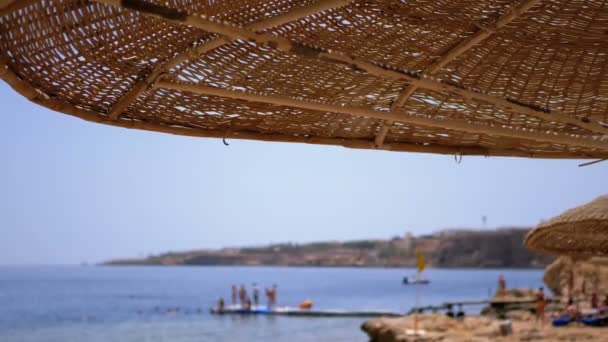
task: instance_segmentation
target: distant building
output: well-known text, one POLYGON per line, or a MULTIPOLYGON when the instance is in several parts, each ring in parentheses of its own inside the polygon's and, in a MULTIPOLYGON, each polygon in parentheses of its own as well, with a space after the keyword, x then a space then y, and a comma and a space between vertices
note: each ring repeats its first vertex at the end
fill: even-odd
POLYGON ((404 251, 408 252, 412 250, 415 246, 415 240, 413 235, 411 232, 407 231, 404 235, 402 241, 401 240, 401 245, 404 251))

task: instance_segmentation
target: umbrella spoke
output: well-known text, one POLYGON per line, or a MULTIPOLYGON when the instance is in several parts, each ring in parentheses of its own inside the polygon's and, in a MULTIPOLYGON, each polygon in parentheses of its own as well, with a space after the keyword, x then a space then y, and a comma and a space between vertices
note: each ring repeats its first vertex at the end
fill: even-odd
MULTIPOLYGON (((233 41, 224 37, 219 37, 198 46, 189 47, 161 65, 145 77, 139 81, 121 98, 113 105, 108 114, 110 119, 116 120, 123 111, 136 100, 138 96, 148 89, 162 73, 166 72, 175 67, 188 60, 196 58, 208 52, 233 41)), ((261 31, 295 21, 308 16, 339 7, 344 6, 354 0, 320 0, 310 5, 301 7, 284 14, 267 19, 247 26, 247 28, 256 31, 261 31)))

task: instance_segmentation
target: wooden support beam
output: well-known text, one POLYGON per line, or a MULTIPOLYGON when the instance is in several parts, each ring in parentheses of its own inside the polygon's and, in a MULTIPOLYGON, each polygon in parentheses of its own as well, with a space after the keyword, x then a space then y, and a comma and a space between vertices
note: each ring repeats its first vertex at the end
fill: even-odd
MULTIPOLYGON (((488 27, 480 28, 476 33, 460 42, 449 50, 443 55, 437 59, 425 69, 423 75, 433 75, 450 62, 460 56, 491 36, 496 32, 521 16, 537 4, 542 0, 524 0, 517 6, 509 10, 506 14, 502 16, 492 25, 488 27)), ((418 86, 414 84, 408 84, 393 104, 391 108, 394 110, 402 107, 416 90, 418 86)), ((383 122, 381 130, 375 140, 378 146, 382 145, 392 123, 393 122, 383 122)))
POLYGON ((353 2, 355 0, 318 0, 315 2, 308 5, 296 8, 286 13, 252 24, 248 28, 254 31, 261 31, 299 20, 306 17, 324 12, 333 9, 339 8, 347 5, 353 2))
POLYGON ((393 123, 393 121, 383 121, 385 120, 381 121, 380 130, 376 136, 375 135, 374 143, 376 147, 381 147, 384 143, 386 137, 389 131, 391 126, 393 123))
MULTIPOLYGON (((65 101, 54 98, 34 87, 28 82, 17 75, 9 66, 6 60, 0 58, 0 77, 6 82, 17 92, 31 101, 41 106, 79 118, 86 121, 130 129, 135 129, 194 137, 242 139, 248 140, 331 145, 357 149, 376 149, 372 140, 292 135, 288 135, 277 133, 265 133, 246 131, 220 130, 208 130, 195 127, 187 127, 133 120, 109 120, 105 114, 88 110, 65 101)), ((598 151, 587 154, 572 152, 527 152, 515 149, 487 148, 479 146, 450 146, 434 144, 419 144, 401 142, 382 145, 381 150, 387 151, 427 153, 468 156, 494 156, 517 157, 552 159, 592 159, 603 158, 608 159, 608 150, 598 151)))
POLYGON ((37 0, 0 0, 0 16, 3 16, 10 13, 18 10, 27 6, 36 1, 37 0))
POLYGON ((381 78, 400 80, 405 80, 421 88, 456 94, 467 99, 480 101, 498 106, 508 111, 533 116, 549 122, 574 125, 602 135, 608 135, 608 127, 586 120, 579 119, 558 113, 553 113, 533 105, 524 104, 512 99, 488 94, 479 91, 450 84, 432 77, 417 74, 386 65, 371 62, 358 58, 352 57, 338 51, 324 49, 296 43, 282 37, 270 34, 257 33, 228 23, 213 21, 202 15, 192 15, 182 10, 154 4, 141 0, 94 0, 99 2, 136 11, 146 15, 157 17, 178 24, 187 25, 228 37, 233 40, 240 39, 258 44, 266 44, 282 51, 294 54, 304 58, 310 58, 338 64, 345 65, 356 70, 363 71, 381 78))
POLYGON ((4 10, 12 6, 18 0, 0 0, 0 10, 4 10))
POLYGON ((316 101, 315 102, 274 95, 264 95, 218 88, 192 83, 168 81, 162 79, 156 83, 155 87, 206 95, 270 104, 323 112, 327 112, 358 116, 367 118, 393 121, 433 128, 446 129, 477 134, 484 134, 539 142, 559 144, 597 149, 608 150, 608 140, 601 141, 593 139, 582 138, 569 135, 548 134, 544 132, 506 128, 502 126, 494 126, 478 124, 473 124, 465 120, 455 119, 439 119, 425 116, 411 115, 404 112, 395 111, 383 112, 364 107, 344 105, 329 104, 316 101))
POLYGON ((493 25, 480 28, 475 34, 468 38, 463 40, 458 44, 452 48, 445 54, 436 60, 424 71, 429 74, 434 74, 450 62, 465 53, 478 44, 490 37, 496 32, 520 17, 532 8, 538 4, 542 0, 523 0, 516 6, 508 10, 508 12, 499 18, 493 25))
MULTIPOLYGON (((390 119, 385 121, 381 121, 380 129, 379 133, 375 136, 375 144, 377 148, 383 145, 386 137, 393 123, 390 119)), ((404 92, 400 94, 399 98, 403 96, 409 97, 418 88, 410 84, 406 88, 404 92)), ((398 98, 397 101, 393 102, 391 106, 391 110, 397 111, 402 107, 398 105, 398 98)))
MULTIPOLYGON (((129 106, 144 92, 148 89, 161 74, 168 71, 193 57, 197 57, 233 41, 226 37, 222 36, 195 47, 191 47, 181 52, 155 69, 150 74, 136 82, 109 110, 108 115, 110 119, 116 120, 125 109, 129 106)), ((323 12, 332 9, 341 7, 350 3, 355 0, 319 0, 311 4, 294 9, 287 13, 269 18, 265 20, 251 24, 246 28, 255 31, 261 31, 301 19, 305 17, 323 12)))

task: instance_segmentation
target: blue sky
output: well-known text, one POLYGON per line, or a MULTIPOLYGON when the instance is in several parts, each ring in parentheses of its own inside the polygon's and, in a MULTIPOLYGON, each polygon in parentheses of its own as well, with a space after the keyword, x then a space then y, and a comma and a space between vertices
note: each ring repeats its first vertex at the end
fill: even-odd
POLYGON ((507 158, 465 157, 460 165, 450 156, 353 150, 337 147, 230 140, 227 148, 220 140, 191 138, 119 128, 90 123, 45 109, 29 102, 0 81, 0 96, 3 118, 0 127, 0 232, 0 264, 97 262, 111 258, 137 256, 164 251, 290 241, 339 240, 389 237, 409 231, 422 234, 453 227, 481 227, 481 215, 488 216, 488 227, 511 225, 531 225, 608 192, 608 162, 582 168, 577 167, 580 161, 560 161, 507 158))

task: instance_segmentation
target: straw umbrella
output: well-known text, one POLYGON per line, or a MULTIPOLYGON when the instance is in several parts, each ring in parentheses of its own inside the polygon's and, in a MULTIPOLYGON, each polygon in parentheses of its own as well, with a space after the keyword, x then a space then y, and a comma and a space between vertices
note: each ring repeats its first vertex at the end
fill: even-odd
POLYGON ((541 224, 526 235, 525 244, 529 249, 543 253, 555 255, 567 255, 579 259, 594 256, 608 256, 608 195, 604 195, 587 204, 571 209, 552 219, 541 224))
POLYGON ((160 1, 156 0, 0 0, 0 77, 23 96, 40 105, 81 119, 109 125, 197 137, 246 139, 345 146, 351 148, 464 155, 503 156, 542 158, 608 158, 608 47, 605 33, 608 28, 608 5, 605 1, 493 0, 477 1, 297 0, 160 1))

